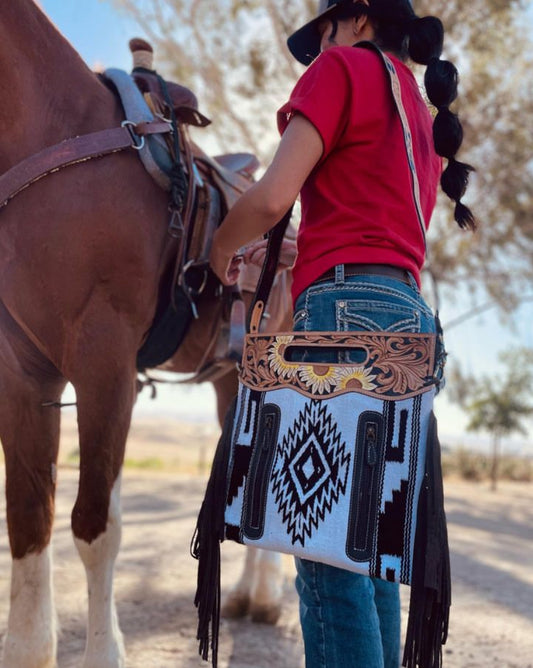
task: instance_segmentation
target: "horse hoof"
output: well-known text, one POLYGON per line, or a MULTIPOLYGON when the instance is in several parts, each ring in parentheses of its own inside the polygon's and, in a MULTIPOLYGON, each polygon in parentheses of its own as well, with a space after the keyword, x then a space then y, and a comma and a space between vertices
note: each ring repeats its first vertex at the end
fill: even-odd
POLYGON ((240 619, 244 617, 248 614, 250 607, 250 599, 248 595, 236 592, 229 594, 224 604, 221 609, 221 616, 228 619, 240 619))
POLYGON ((281 613, 281 605, 271 605, 267 606, 257 605, 252 605, 250 611, 250 615, 252 622, 270 625, 275 625, 279 620, 281 613))

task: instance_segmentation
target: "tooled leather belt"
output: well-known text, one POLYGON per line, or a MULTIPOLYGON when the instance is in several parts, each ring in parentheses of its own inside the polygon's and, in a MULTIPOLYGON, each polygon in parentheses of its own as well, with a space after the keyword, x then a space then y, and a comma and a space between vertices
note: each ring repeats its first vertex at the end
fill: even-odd
MULTIPOLYGON (((344 263, 344 277, 363 275, 374 275, 390 277, 410 285, 411 283, 408 271, 401 268, 386 264, 344 263)), ((332 267, 318 278, 316 281, 335 280, 335 267, 332 267)))

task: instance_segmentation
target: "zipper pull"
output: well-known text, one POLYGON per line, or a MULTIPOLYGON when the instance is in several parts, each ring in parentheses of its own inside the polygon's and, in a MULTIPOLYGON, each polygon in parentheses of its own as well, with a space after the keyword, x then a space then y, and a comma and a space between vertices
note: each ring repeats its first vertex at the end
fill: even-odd
POLYGON ((271 435, 273 428, 274 424, 274 420, 272 414, 268 414, 264 416, 264 428, 262 442, 261 446, 263 451, 268 450, 272 446, 271 439, 271 435))
POLYGON ((373 467, 377 464, 377 451, 376 447, 377 431, 377 424, 372 422, 366 425, 366 432, 365 436, 366 448, 366 462, 368 466, 373 467))

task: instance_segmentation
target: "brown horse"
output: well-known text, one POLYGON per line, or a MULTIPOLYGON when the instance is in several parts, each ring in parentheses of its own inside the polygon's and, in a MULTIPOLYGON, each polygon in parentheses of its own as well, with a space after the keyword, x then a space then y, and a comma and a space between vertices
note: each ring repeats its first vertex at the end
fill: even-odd
MULTIPOLYGON (((20 192, 0 213, 0 434, 5 457, 8 532, 13 561, 11 581, 11 603, 3 657, 3 668, 47 668, 55 666, 56 634, 51 575, 50 541, 53 521, 60 415, 49 403, 59 402, 66 383, 70 381, 76 391, 80 455, 79 489, 72 513, 73 538, 86 569, 89 599, 87 639, 82 668, 118 668, 124 665, 124 649, 113 597, 113 570, 120 543, 120 474, 136 390, 136 356, 154 317, 160 285, 167 270, 162 262, 167 244, 168 196, 149 178, 133 150, 126 150, 57 171, 20 192)), ((0 174, 41 150, 69 138, 119 126, 124 117, 118 100, 89 69, 31 0, 16 0, 0 7, 0 47, 2 107, 0 111, 0 174)))

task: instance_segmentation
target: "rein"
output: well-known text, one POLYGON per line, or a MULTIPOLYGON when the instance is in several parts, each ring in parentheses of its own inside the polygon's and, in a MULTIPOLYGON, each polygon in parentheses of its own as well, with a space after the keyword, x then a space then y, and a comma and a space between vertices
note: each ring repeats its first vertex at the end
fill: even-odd
POLYGON ((10 200, 23 190, 40 179, 65 167, 121 151, 127 148, 139 150, 143 147, 145 135, 168 133, 172 131, 171 123, 161 121, 146 122, 135 124, 126 120, 120 127, 95 132, 64 140, 24 159, 0 176, 0 209, 7 205, 10 200))

